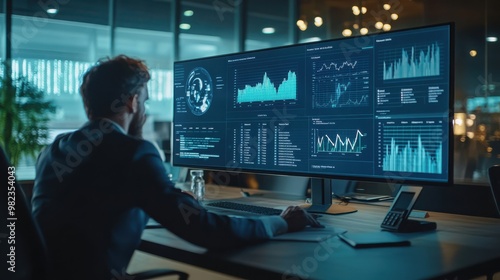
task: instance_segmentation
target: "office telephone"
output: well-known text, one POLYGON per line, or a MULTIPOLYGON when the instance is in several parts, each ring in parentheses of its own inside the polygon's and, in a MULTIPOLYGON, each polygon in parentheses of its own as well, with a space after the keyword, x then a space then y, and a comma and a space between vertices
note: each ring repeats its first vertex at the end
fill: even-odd
POLYGON ((413 207, 419 196, 422 189, 420 186, 402 186, 394 200, 389 211, 380 226, 385 230, 403 232, 410 232, 432 230, 436 228, 436 223, 424 221, 407 219, 413 208, 413 207))

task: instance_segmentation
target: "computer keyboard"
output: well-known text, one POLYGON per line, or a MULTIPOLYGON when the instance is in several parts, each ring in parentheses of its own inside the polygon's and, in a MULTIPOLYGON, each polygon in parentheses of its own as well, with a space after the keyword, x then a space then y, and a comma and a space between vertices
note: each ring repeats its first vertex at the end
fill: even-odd
POLYGON ((258 206, 240 203, 231 202, 227 201, 218 201, 214 202, 210 202, 205 205, 207 206, 235 210, 253 213, 261 215, 280 215, 282 211, 282 210, 277 209, 268 207, 258 206))

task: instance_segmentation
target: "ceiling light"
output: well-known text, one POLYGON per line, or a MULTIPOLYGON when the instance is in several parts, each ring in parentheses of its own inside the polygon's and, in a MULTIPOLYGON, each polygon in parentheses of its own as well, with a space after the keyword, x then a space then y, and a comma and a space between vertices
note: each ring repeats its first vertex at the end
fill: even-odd
POLYGON ((353 23, 353 28, 355 29, 359 29, 359 24, 355 23, 354 25, 353 23))
POLYGON ((317 16, 314 18, 314 22, 315 26, 319 27, 323 24, 323 20, 322 17, 318 16, 317 16))
POLYGON ((489 36, 490 37, 486 37, 486 41, 489 42, 497 42, 498 40, 498 38, 497 37, 489 36))
POLYGON ((309 37, 311 38, 307 38, 300 41, 302 43, 312 42, 321 41, 321 38, 319 37, 309 37))
POLYGON ((349 29, 345 29, 342 31, 342 35, 346 37, 348 37, 352 35, 352 31, 349 29))
POLYGON ((399 16, 395 13, 393 13, 392 15, 391 13, 391 17, 393 20, 397 20, 399 16))
POLYGON ((375 26, 376 29, 382 29, 383 27, 383 23, 379 21, 377 22, 376 22, 374 26, 375 26))
POLYGON ((58 9, 54 8, 50 8, 45 11, 49 14, 53 14, 51 15, 56 14, 58 13, 58 9))
POLYGON ((305 20, 299 19, 301 20, 298 20, 296 24, 297 24, 297 25, 301 31, 305 31, 307 28, 307 22, 305 20))
POLYGON ((474 120, 470 119, 466 119, 466 126, 468 127, 472 127, 474 124, 474 120))
POLYGON ((194 11, 190 10, 187 10, 183 12, 184 16, 189 17, 194 15, 194 11))
POLYGON ((361 36, 362 35, 366 35, 368 32, 368 28, 361 28, 360 31, 361 36))
POLYGON ((385 10, 390 10, 391 6, 392 5, 386 4, 384 4, 383 7, 385 10))
POLYGON ((391 29, 391 25, 389 24, 384 24, 383 26, 383 30, 386 31, 392 30, 391 29))
POLYGON ((362 7, 361 10, 362 14, 366 14, 367 10, 367 8, 366 7, 362 7))
POLYGON ((358 6, 353 6, 352 9, 353 14, 355 15, 359 15, 361 12, 358 6))
POLYGON ((265 34, 271 34, 275 33, 275 28, 271 27, 266 27, 262 29, 262 33, 265 34))
POLYGON ((477 51, 475 50, 470 50, 469 54, 470 54, 471 57, 475 57, 477 55, 477 51))
POLYGON ((181 23, 179 26, 179 28, 185 30, 189 30, 191 27, 191 25, 187 23, 181 23))

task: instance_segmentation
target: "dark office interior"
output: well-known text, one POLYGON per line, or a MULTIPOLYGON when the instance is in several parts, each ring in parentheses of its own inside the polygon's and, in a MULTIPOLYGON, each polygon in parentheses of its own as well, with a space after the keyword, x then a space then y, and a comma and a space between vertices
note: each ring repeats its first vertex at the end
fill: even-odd
MULTIPOLYGON (((78 89, 84 72, 100 58, 124 54, 145 60, 150 70, 148 118, 144 128, 144 138, 155 143, 164 159, 167 173, 180 184, 190 184, 189 168, 171 165, 172 129, 174 101, 174 62, 300 44, 374 34, 453 22, 455 30, 454 36, 453 103, 452 160, 453 178, 451 183, 435 185, 422 183, 423 189, 414 208, 424 211, 466 216, 471 219, 488 219, 491 224, 498 223, 499 214, 490 183, 489 168, 500 163, 500 18, 497 14, 500 9, 500 2, 493 0, 466 1, 462 0, 272 0, 210 0, 0 0, 0 61, 11 61, 13 77, 24 77, 43 92, 43 98, 53 102, 55 110, 47 114, 48 137, 43 138, 42 145, 50 144, 59 133, 72 131, 82 126, 87 120, 78 89)), ((216 186, 229 186, 239 191, 241 187, 249 192, 270 191, 305 199, 311 197, 311 181, 308 177, 291 174, 278 174, 254 173, 236 168, 214 170, 206 169, 205 176, 209 194, 217 194, 216 186)), ((214 265, 197 265, 204 261, 184 254, 182 250, 175 247, 168 250, 181 255, 180 260, 163 258, 161 253, 138 254, 128 269, 141 270, 165 266, 187 271, 191 274, 190 279, 230 279, 251 278, 248 262, 239 263, 229 272, 214 265)), ((360 180, 350 177, 329 178, 334 195, 358 192, 377 195, 396 196, 404 180, 360 180)), ((17 181, 29 198, 33 187, 36 157, 23 153, 16 162, 17 181)), ((456 271, 445 271, 444 278, 459 275, 472 276, 460 268, 456 271)), ((488 268, 500 265, 497 255, 482 267, 488 268)), ((281 274, 284 279, 291 279, 288 274, 281 274)), ((0 77, 5 74, 2 67, 0 77)))

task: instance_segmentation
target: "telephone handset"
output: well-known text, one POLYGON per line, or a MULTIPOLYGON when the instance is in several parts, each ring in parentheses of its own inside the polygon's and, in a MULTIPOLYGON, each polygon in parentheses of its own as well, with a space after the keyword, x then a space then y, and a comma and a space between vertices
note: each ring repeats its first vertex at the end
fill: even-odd
POLYGON ((436 223, 432 222, 413 220, 408 219, 413 207, 419 196, 422 189, 420 186, 402 186, 394 200, 389 211, 383 221, 381 227, 386 230, 404 232, 412 232, 436 229, 436 223))

